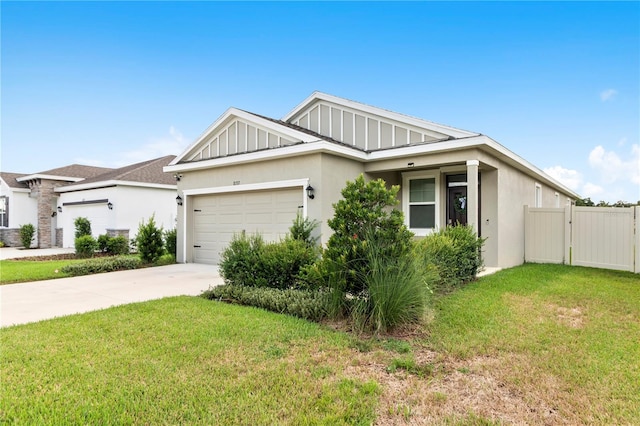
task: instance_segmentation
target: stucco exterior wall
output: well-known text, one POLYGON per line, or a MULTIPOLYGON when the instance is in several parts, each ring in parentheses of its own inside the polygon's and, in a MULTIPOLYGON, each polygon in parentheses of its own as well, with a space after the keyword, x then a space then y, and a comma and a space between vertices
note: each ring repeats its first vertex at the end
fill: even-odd
MULTIPOLYGON (((21 245, 19 235, 19 227, 25 224, 33 224, 37 229, 38 225, 38 203, 36 198, 29 197, 29 191, 15 190, 6 185, 4 181, 0 180, 0 196, 6 196, 8 200, 8 227, 0 227, 0 239, 5 245, 15 247, 21 245)), ((32 246, 37 246, 37 230, 33 241, 32 246)))
POLYGON ((86 217, 91 221, 93 237, 108 233, 106 229, 115 230, 129 230, 129 238, 134 238, 140 223, 148 220, 154 213, 157 226, 161 226, 165 229, 174 228, 177 208, 175 198, 177 193, 172 189, 163 189, 122 186, 91 189, 82 191, 61 193, 57 204, 62 207, 62 212, 58 213, 58 226, 63 229, 63 247, 74 247, 75 226, 73 221, 78 217, 86 217), (64 203, 76 202, 108 199, 113 205, 113 209, 109 210, 106 203, 71 206, 63 206, 64 203))
MULTIPOLYGON (((195 190, 212 190, 218 187, 225 187, 293 180, 308 179, 310 184, 314 189, 315 198, 307 201, 307 216, 313 220, 317 220, 321 222, 319 233, 323 244, 327 241, 331 233, 326 221, 334 215, 332 204, 341 198, 341 191, 347 180, 352 180, 363 172, 363 165, 359 162, 327 154, 315 153, 314 154, 274 160, 194 171, 184 172, 178 184, 178 192, 184 200, 184 191, 195 190)), ((186 219, 186 238, 178 238, 178 262, 184 262, 183 254, 185 244, 189 247, 193 238, 190 227, 192 218, 188 208, 178 208, 177 221, 179 230, 184 229, 186 219)))
POLYGON ((113 224, 112 230, 124 230, 128 229, 130 238, 134 238, 137 234, 139 226, 142 222, 147 222, 153 214, 156 225, 166 230, 173 229, 176 227, 177 206, 175 199, 177 195, 175 189, 146 188, 126 186, 118 186, 112 197, 113 209, 115 220, 113 224))
POLYGON ((559 192, 560 200, 565 202, 569 195, 562 193, 508 165, 502 163, 498 171, 498 216, 500 231, 498 238, 499 252, 498 250, 499 266, 504 268, 519 265, 524 262, 524 239, 525 235, 523 205, 535 206, 535 192, 536 184, 540 185, 542 193, 542 207, 555 207, 555 193, 559 192))

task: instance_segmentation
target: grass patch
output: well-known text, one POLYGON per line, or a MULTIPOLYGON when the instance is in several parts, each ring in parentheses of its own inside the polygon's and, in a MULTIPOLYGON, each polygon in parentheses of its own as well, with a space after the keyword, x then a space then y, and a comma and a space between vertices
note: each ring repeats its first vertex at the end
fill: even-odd
POLYGON ((61 271, 63 266, 83 261, 81 260, 61 260, 39 261, 13 260, 0 260, 0 285, 6 284, 62 278, 71 276, 61 271))
POLYGON ((438 300, 436 318, 429 327, 431 348, 457 359, 458 371, 470 371, 494 379, 523 396, 525 402, 538 409, 543 409, 570 423, 629 424, 640 423, 640 318, 640 276, 629 273, 558 265, 524 265, 484 278, 453 294, 438 300))
POLYGON ((0 330, 2 392, 0 396, 0 423, 35 424, 483 424, 640 424, 640 276, 627 273, 557 265, 525 265, 482 278, 457 291, 436 299, 434 319, 425 330, 404 336, 366 338, 333 331, 318 324, 257 309, 187 297, 171 298, 8 328, 0 330))
POLYGON ((346 335, 329 331, 316 324, 266 311, 214 302, 199 298, 179 297, 130 305, 0 330, 3 353, 0 375, 2 380, 0 423, 42 424, 370 424, 375 418, 375 409, 380 389, 375 381, 355 379, 346 375, 340 361, 350 359, 349 339, 346 335))

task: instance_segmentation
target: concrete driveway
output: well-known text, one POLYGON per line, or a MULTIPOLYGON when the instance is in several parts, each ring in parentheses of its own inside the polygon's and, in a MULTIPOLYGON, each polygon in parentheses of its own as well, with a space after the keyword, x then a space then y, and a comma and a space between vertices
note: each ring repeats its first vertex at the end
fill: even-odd
POLYGON ((0 286, 0 327, 39 321, 56 317, 96 310, 129 303, 139 302, 171 296, 186 295, 196 296, 210 287, 224 283, 216 266, 196 264, 176 264, 171 265, 77 277, 0 286))

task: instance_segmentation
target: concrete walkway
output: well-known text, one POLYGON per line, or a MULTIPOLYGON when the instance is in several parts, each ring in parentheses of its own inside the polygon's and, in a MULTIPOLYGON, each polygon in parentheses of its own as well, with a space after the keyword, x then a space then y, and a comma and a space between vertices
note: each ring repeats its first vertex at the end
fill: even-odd
POLYGON ((75 248, 61 248, 33 249, 27 249, 11 247, 2 247, 0 250, 0 259, 4 260, 9 259, 15 259, 27 257, 47 256, 51 255, 64 254, 68 254, 75 253, 75 248))
MULTIPOLYGON (((39 321, 56 317, 96 310, 129 303, 139 302, 171 296, 186 295, 195 296, 212 286, 224 283, 215 266, 196 264, 174 264, 164 266, 76 277, 0 286, 0 327, 39 321)), ((37 250, 23 250, 27 252, 34 252, 37 250)))

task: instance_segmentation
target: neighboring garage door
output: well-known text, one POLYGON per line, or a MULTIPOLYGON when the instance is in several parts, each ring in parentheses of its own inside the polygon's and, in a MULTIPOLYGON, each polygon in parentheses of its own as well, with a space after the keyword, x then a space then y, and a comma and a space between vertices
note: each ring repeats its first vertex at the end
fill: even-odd
POLYGON ((276 241, 286 235, 298 211, 302 211, 304 192, 299 187, 282 189, 194 196, 193 201, 193 263, 219 264, 220 254, 228 245, 235 233, 244 231, 248 234, 260 233, 266 241, 276 241))

